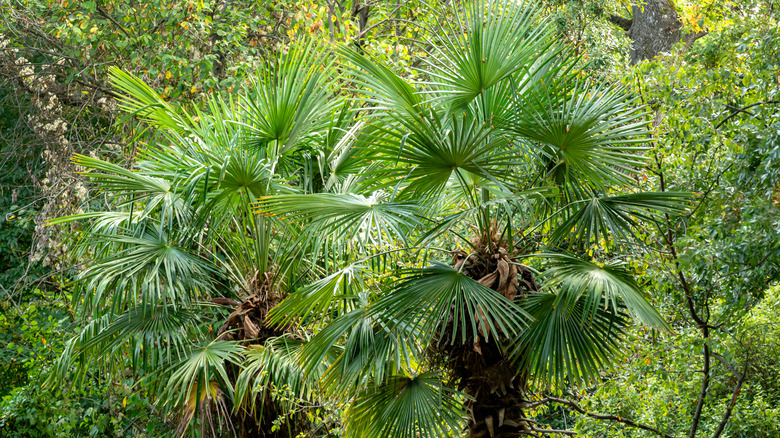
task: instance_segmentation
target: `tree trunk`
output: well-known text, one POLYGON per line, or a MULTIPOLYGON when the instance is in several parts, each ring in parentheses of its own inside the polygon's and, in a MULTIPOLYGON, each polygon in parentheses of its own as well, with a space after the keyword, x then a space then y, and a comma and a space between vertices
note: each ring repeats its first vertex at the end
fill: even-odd
POLYGON ((682 22, 671 0, 646 0, 643 5, 632 5, 633 21, 627 35, 633 40, 630 53, 631 63, 634 64, 642 60, 652 59, 660 53, 670 50, 674 44, 680 41, 681 37, 682 22))
POLYGON ((368 21, 370 9, 370 4, 363 0, 353 0, 352 10, 351 11, 353 19, 356 21, 358 28, 358 33, 356 37, 355 43, 358 47, 362 47, 362 40, 368 21))
MULTIPOLYGON (((469 416, 469 438, 511 438, 529 434, 531 428, 526 419, 523 406, 527 387, 527 375, 519 369, 518 364, 513 362, 496 342, 497 333, 461 342, 452 332, 452 321, 448 321, 449 328, 433 347, 441 356, 458 384, 458 389, 471 397, 467 405, 469 416)), ((485 286, 494 290, 509 300, 521 300, 529 293, 539 290, 530 268, 512 262, 511 250, 495 222, 487 234, 471 240, 474 247, 479 248, 481 253, 469 257, 464 251, 454 251, 453 266, 485 286)), ((508 340, 500 340, 506 345, 508 340)))
POLYGON ((614 15, 610 16, 608 20, 627 31, 627 35, 632 41, 630 53, 631 65, 635 64, 640 61, 652 59, 660 53, 670 51, 675 44, 683 39, 689 44, 707 33, 703 31, 695 34, 686 35, 684 39, 682 32, 683 24, 675 7, 672 0, 646 0, 632 6, 633 20, 614 15))
POLYGON ((432 347, 449 369, 452 377, 458 382, 458 390, 468 395, 470 399, 466 406, 469 417, 468 426, 468 438, 514 438, 530 432, 524 409, 527 380, 525 375, 518 372, 518 366, 510 361, 493 340, 487 342, 483 339, 476 340, 470 339, 464 343, 459 342, 458 336, 452 337, 452 321, 448 321, 449 329, 432 347))
POLYGON ((526 379, 522 376, 517 374, 517 365, 510 364, 503 356, 498 362, 477 371, 470 376, 463 391, 472 397, 467 406, 470 415, 469 422, 469 438, 512 438, 520 436, 530 431, 523 407, 525 396, 526 379))

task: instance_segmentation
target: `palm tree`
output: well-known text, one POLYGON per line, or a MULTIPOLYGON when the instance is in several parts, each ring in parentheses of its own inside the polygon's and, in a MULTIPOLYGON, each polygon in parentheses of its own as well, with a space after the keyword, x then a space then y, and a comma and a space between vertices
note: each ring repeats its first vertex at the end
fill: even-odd
MULTIPOLYGON (((75 363, 82 372, 98 359, 121 371, 129 365, 149 375, 151 388, 180 410, 185 427, 198 411, 202 428, 217 420, 240 435, 272 434, 272 420, 298 409, 280 394, 281 387, 303 400, 342 408, 346 436, 387 437, 438 436, 515 437, 538 428, 527 419, 527 406, 537 390, 595 380, 618 352, 621 336, 632 319, 661 329, 666 326, 634 281, 621 254, 642 245, 636 234, 659 213, 679 213, 685 204, 683 194, 640 192, 635 183, 647 146, 646 112, 620 87, 588 79, 567 50, 555 43, 550 23, 530 4, 476 1, 444 13, 431 34, 426 62, 415 83, 357 51, 339 47, 335 53, 312 44, 299 44, 260 71, 246 93, 234 101, 211 100, 208 111, 188 111, 169 105, 140 81, 115 69, 112 80, 125 95, 124 109, 159 129, 160 140, 148 147, 132 170, 87 157, 76 158, 110 200, 110 209, 61 220, 90 220, 80 247, 93 263, 78 276, 80 312, 90 322, 70 343, 57 368, 62 379, 75 363)), ((313 425, 293 414, 276 433, 287 435, 313 425)))
MULTIPOLYGON (((332 178, 342 167, 333 157, 315 157, 312 151, 325 151, 341 140, 346 111, 338 98, 325 54, 309 57, 312 46, 303 44, 263 68, 240 101, 210 100, 207 111, 188 111, 170 105, 139 79, 116 69, 111 71, 113 84, 126 95, 121 108, 157 129, 153 144, 142 150, 132 170, 92 157, 76 156, 75 161, 106 197, 105 208, 52 221, 87 221, 77 247, 82 258, 93 262, 76 276, 74 301, 86 324, 79 335, 71 339, 52 376, 75 384, 98 367, 119 376, 129 367, 149 381, 146 388, 157 393, 180 418, 180 433, 193 423, 197 411, 204 432, 219 426, 249 437, 259 426, 270 431, 276 418, 288 410, 284 403, 255 403, 270 400, 273 377, 300 393, 310 392, 315 380, 291 368, 301 339, 264 323, 266 312, 280 301, 287 289, 322 277, 322 270, 308 262, 319 251, 287 223, 252 212, 252 205, 263 196, 317 190, 315 180, 332 178)), ((275 433, 286 437, 299 418, 289 418, 275 433)))

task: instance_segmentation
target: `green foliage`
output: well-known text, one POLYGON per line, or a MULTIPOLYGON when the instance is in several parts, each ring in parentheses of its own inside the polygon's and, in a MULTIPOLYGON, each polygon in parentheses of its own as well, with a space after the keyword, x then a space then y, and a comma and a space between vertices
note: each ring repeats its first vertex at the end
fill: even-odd
MULTIPOLYGON (((587 397, 590 411, 608 412, 653 426, 670 435, 688 433, 703 386, 702 367, 705 343, 711 359, 710 379, 703 402, 699 435, 714 434, 733 400, 734 410, 723 424, 725 437, 777 436, 777 383, 764 372, 775 367, 776 345, 767 308, 776 301, 779 259, 776 170, 777 129, 780 118, 777 81, 778 39, 776 13, 755 3, 751 14, 736 14, 715 7, 705 21, 717 16, 718 26, 711 23, 710 34, 696 42, 687 50, 656 61, 639 65, 635 78, 625 79, 642 90, 647 103, 655 110, 656 140, 655 165, 646 170, 647 186, 658 189, 696 192, 692 212, 661 225, 657 238, 677 254, 663 256, 647 253, 639 264, 647 273, 645 278, 676 334, 666 337, 635 330, 636 341, 622 365, 587 397), (694 320, 691 311, 710 327, 707 332, 694 320)), ((606 426, 583 416, 577 426, 593 437, 606 433, 606 426)), ((652 436, 647 432, 612 428, 609 436, 652 436)))
MULTIPOLYGON (((634 80, 645 92, 647 101, 659 111, 657 162, 664 172, 666 190, 683 190, 700 194, 699 204, 685 222, 685 232, 679 234, 682 267, 692 273, 699 291, 707 291, 731 303, 718 318, 728 320, 759 301, 762 293, 780 273, 776 268, 779 262, 777 208, 778 191, 773 163, 777 147, 777 128, 780 115, 777 67, 779 35, 775 26, 756 27, 751 19, 744 17, 732 25, 695 42, 690 51, 667 61, 676 68, 651 62, 641 67, 643 74, 634 80)), ((648 183, 660 188, 659 177, 648 170, 648 183)), ((768 15, 769 24, 778 18, 768 15)))
POLYGON ((463 419, 458 415, 457 402, 441 393, 452 390, 442 385, 435 374, 429 372, 412 377, 395 376, 385 382, 379 387, 358 395, 356 401, 346 414, 346 436, 370 436, 407 437, 414 436, 429 437, 448 436, 463 428, 463 419))
POLYGON ((124 381, 122 385, 90 383, 66 394, 42 389, 40 383, 44 377, 37 373, 33 373, 29 384, 17 387, 9 394, 4 396, 0 405, 0 438, 25 438, 44 437, 48 438, 83 437, 147 437, 166 436, 166 431, 169 427, 167 423, 154 415, 149 400, 130 390, 133 381, 124 381))
MULTIPOLYGON (((156 144, 145 148, 131 169, 80 154, 74 161, 104 195, 105 208, 50 221, 55 225, 85 220, 78 246, 79 256, 94 260, 76 276, 74 301, 85 323, 60 356, 52 383, 64 383, 75 367, 77 382, 90 377, 98 361, 114 380, 129 368, 148 377, 145 388, 158 394, 166 411, 179 418, 179 431, 194 426, 230 433, 255 427, 282 433, 307 426, 286 391, 304 407, 337 396, 346 415, 345 433, 444 436, 461 427, 467 405, 476 394, 461 395, 449 385, 465 386, 471 378, 434 363, 426 345, 447 341, 481 361, 481 344, 501 355, 518 354, 508 375, 557 384, 591 379, 615 356, 628 314, 643 322, 665 326, 625 270, 611 261, 602 266, 582 260, 583 251, 553 256, 539 299, 520 293, 515 248, 496 233, 496 227, 541 240, 529 250, 557 250, 545 234, 596 191, 608 188, 618 195, 603 202, 612 206, 611 227, 624 235, 659 212, 680 213, 682 196, 639 192, 629 175, 645 161, 645 113, 619 88, 579 79, 580 71, 559 56, 563 53, 534 6, 502 2, 478 2, 446 10, 438 19, 455 17, 467 24, 465 33, 442 24, 432 35, 438 45, 416 84, 363 52, 300 41, 262 67, 234 99, 210 98, 204 110, 191 110, 172 104, 139 78, 115 69, 111 73, 124 110, 158 130, 156 144), (467 227, 470 218, 476 218, 474 253, 453 267, 439 257, 417 259, 415 241, 445 242, 467 227), (349 174, 333 175, 342 159, 330 139, 347 132, 345 148, 355 149, 349 174), (217 332, 224 315, 207 305, 234 296, 244 300, 217 332), (495 274, 472 273, 474 263, 497 263, 495 274), (354 181, 350 184, 312 184, 314 157, 322 181, 354 181), (510 219, 521 211, 531 215, 518 229, 510 219), (396 266, 373 260, 391 254, 396 266), (286 418, 269 426, 267 413, 286 418), (522 176, 511 173, 516 166, 532 171, 522 176), (338 108, 353 109, 351 118, 338 108), (335 76, 337 64, 345 74, 335 76)), ((603 216, 598 212, 566 223, 577 231, 603 216)))
POLYGON ((4 383, 0 396, 4 396, 16 386, 27 384, 29 372, 37 372, 41 364, 53 360, 63 348, 62 339, 65 327, 70 323, 70 315, 61 300, 50 303, 45 302, 46 293, 36 289, 25 294, 30 301, 18 304, 8 300, 2 300, 3 312, 0 316, 0 340, 4 346, 0 353, 0 378, 4 383), (14 305, 21 305, 18 310, 14 305))
POLYGON ((36 147, 18 147, 10 139, 28 140, 31 133, 20 122, 24 110, 15 105, 10 84, 0 81, 0 130, 3 140, 0 140, 0 166, 4 169, 0 173, 0 299, 5 299, 26 276, 32 277, 38 273, 36 266, 31 267, 33 272, 28 272, 27 259, 33 243, 32 238, 38 204, 35 200, 35 191, 30 177, 40 177, 41 169, 40 149, 36 147))
POLYGON ((0 437, 17 438, 37 437, 108 436, 120 437, 143 436, 160 436, 168 427, 163 418, 152 416, 153 409, 145 395, 131 389, 135 382, 125 379, 116 384, 108 382, 101 383, 89 379, 85 384, 70 391, 64 391, 60 388, 46 389, 43 384, 47 370, 65 347, 63 340, 72 331, 71 316, 68 307, 62 300, 48 301, 49 294, 38 290, 23 294, 29 301, 20 304, 23 312, 17 312, 8 301, 3 301, 3 312, 0 316, 0 341, 4 346, 0 353, 0 379, 3 383, 0 404, 0 437))
MULTIPOLYGON (((608 412, 646 424, 654 425, 672 436, 686 432, 700 389, 700 360, 698 356, 702 345, 696 330, 682 329, 672 336, 660 337, 640 331, 634 333, 635 341, 619 370, 607 377, 604 382, 588 399, 588 408, 595 412, 608 412)), ((775 310, 780 288, 775 286, 768 293, 764 301, 727 334, 710 341, 724 352, 723 360, 730 363, 748 361, 748 368, 738 367, 735 371, 748 374, 747 381, 741 391, 725 433, 730 437, 772 436, 780 434, 778 426, 780 399, 774 375, 778 367, 778 318, 775 310)), ((715 359, 713 365, 715 370, 711 392, 707 399, 701 435, 710 435, 715 431, 724 408, 730 403, 737 379, 733 371, 723 361, 715 359)), ((650 433, 630 429, 616 430, 613 426, 585 417, 580 417, 578 427, 587 436, 601 436, 609 431, 609 436, 656 436, 650 433)))

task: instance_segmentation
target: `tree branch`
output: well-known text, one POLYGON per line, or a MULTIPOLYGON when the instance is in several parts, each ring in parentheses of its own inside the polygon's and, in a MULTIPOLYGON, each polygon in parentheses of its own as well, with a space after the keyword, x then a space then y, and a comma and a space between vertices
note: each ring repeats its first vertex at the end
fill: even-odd
POLYGON ((650 426, 629 420, 616 415, 598 414, 588 412, 577 404, 576 402, 556 397, 548 396, 538 402, 533 402, 533 405, 538 405, 551 402, 564 405, 581 414, 597 420, 604 420, 618 422, 628 426, 644 430, 665 438, 672 438, 671 435, 666 434, 657 429, 650 426))
MULTIPOLYGON (((759 102, 746 106, 742 108, 734 108, 731 114, 724 119, 717 125, 716 124, 715 130, 717 130, 729 120, 737 115, 741 112, 746 112, 746 110, 752 107, 760 105, 769 104, 780 104, 780 101, 772 100, 768 100, 770 101, 765 101, 759 102)), ((752 114, 753 113, 747 113, 752 114)))
POLYGON ((532 426, 529 431, 519 431, 517 432, 524 435, 539 436, 542 434, 556 434, 572 436, 576 436, 578 432, 566 430, 550 429, 537 428, 532 426))
MULTIPOLYGON (((703 367, 703 377, 701 389, 692 421, 688 436, 690 438, 694 438, 697 432, 703 408, 704 400, 706 397, 710 381, 710 374, 711 354, 708 342, 710 337, 709 312, 706 321, 697 313, 693 299, 693 289, 687 279, 681 268, 674 240, 673 227, 669 213, 665 213, 667 232, 661 234, 663 235, 670 253, 670 259, 674 264, 677 275, 683 289, 688 309, 691 317, 696 323, 701 332, 704 340, 703 357, 704 362, 703 367)), ((658 172, 661 192, 665 192, 666 188, 662 165, 659 157, 656 153, 655 159, 658 172)))
POLYGON ((125 27, 116 20, 99 4, 97 4, 96 9, 99 14, 111 22, 116 27, 124 33, 128 38, 132 38, 132 36, 125 27))
POLYGON ((722 356, 714 355, 717 359, 722 361, 726 366, 730 368, 734 375, 737 376, 738 380, 729 403, 715 432, 712 438, 719 438, 728 422, 733 410, 744 382, 747 376, 747 372, 751 356, 747 355, 744 365, 742 373, 738 373, 734 367, 729 364, 722 356))
POLYGON ((625 31, 628 31, 631 27, 633 23, 633 20, 615 14, 611 14, 607 19, 612 23, 617 25, 625 31))

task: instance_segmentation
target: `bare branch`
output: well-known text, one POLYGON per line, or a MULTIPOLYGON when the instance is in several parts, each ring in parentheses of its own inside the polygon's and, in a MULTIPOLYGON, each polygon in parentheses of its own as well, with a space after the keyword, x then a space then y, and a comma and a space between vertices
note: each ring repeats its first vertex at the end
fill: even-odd
POLYGON ((743 370, 741 374, 723 358, 719 355, 713 355, 716 359, 720 360, 731 369, 734 374, 738 378, 736 386, 732 393, 732 396, 720 421, 718 427, 713 435, 713 438, 719 438, 728 422, 739 395, 744 382, 747 376, 747 372, 750 361, 750 356, 748 355, 743 366, 743 370))
POLYGON ((631 27, 633 23, 633 20, 617 15, 611 14, 607 19, 612 23, 617 25, 625 31, 628 31, 631 27))
MULTIPOLYGON (((767 104, 780 104, 780 101, 772 100, 768 100, 770 101, 765 101, 759 102, 746 106, 742 108, 734 108, 731 114, 724 119, 717 125, 715 126, 715 130, 717 130, 729 120, 737 115, 742 112, 746 112, 746 110, 752 107, 767 104)), ((753 115, 750 112, 749 114, 753 115)))
POLYGON ((598 414, 588 412, 576 403, 577 402, 557 397, 548 396, 537 402, 533 402, 534 406, 551 402, 564 405, 581 414, 594 419, 612 421, 624 424, 628 426, 633 427, 654 433, 665 438, 672 438, 671 435, 666 434, 653 427, 630 420, 616 415, 598 414))

